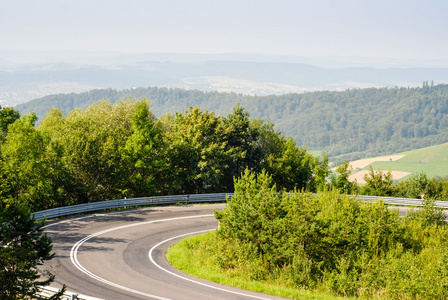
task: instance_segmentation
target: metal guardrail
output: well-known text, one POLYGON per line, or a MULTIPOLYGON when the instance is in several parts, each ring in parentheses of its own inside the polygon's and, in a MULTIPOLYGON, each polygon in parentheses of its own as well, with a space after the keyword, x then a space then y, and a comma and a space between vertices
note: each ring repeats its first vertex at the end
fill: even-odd
MULTIPOLYGON (((370 196, 357 195, 356 198, 357 198, 366 202, 374 202, 380 200, 378 199, 382 199, 384 200, 386 204, 392 205, 409 206, 423 206, 423 203, 421 199, 405 198, 390 197, 370 196)), ((438 207, 445 209, 448 209, 448 201, 435 201, 435 206, 438 207)))
MULTIPOLYGON (((191 202, 195 203, 208 202, 225 202, 227 196, 231 198, 234 193, 215 193, 213 194, 196 194, 182 195, 162 196, 122 199, 98 202, 97 202, 61 207, 40 211, 33 213, 36 220, 41 220, 76 214, 102 210, 107 209, 114 209, 138 206, 163 205, 181 203, 187 203, 191 202)), ((354 197, 367 202, 373 202, 383 198, 388 205, 415 206, 423 206, 421 199, 400 198, 390 197, 368 196, 356 195, 354 197)), ((436 201, 436 206, 444 209, 448 209, 448 201, 436 201)))
POLYGON ((138 206, 163 205, 181 203, 222 202, 226 202, 226 196, 232 197, 233 193, 216 193, 214 194, 197 194, 183 195, 163 196, 159 196, 138 198, 122 199, 90 203, 61 207, 40 211, 33 213, 36 220, 41 220, 76 214, 102 210, 107 209, 114 209, 138 206))

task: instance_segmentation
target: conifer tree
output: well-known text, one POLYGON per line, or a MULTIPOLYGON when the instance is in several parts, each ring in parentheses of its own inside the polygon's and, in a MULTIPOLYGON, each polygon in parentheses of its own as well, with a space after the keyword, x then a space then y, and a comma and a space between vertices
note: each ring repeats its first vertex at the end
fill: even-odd
MULTIPOLYGON (((26 297, 35 297, 39 291, 39 288, 50 285, 54 280, 54 275, 47 270, 44 271, 44 279, 35 268, 50 260, 56 255, 52 252, 52 241, 43 231, 43 223, 37 224, 29 209, 24 206, 13 204, 0 213, 0 278, 0 299, 22 299, 26 297)), ((59 298, 65 290, 65 285, 64 288, 49 299, 55 300, 59 298)))

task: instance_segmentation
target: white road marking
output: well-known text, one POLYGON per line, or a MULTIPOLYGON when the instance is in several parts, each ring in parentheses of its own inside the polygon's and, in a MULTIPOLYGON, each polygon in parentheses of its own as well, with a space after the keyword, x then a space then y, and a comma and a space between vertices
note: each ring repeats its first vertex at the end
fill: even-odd
POLYGON ((78 250, 82 244, 91 239, 97 236, 110 232, 117 230, 148 224, 155 223, 185 219, 205 217, 210 217, 215 215, 210 214, 209 215, 191 216, 166 219, 137 223, 130 224, 107 229, 90 235, 85 237, 77 242, 72 248, 70 254, 70 258, 75 267, 83 273, 97 280, 106 284, 126 291, 131 293, 138 294, 144 296, 161 300, 170 300, 170 299, 146 293, 123 286, 109 281, 89 271, 80 264, 77 257, 78 250))
POLYGON ((193 232, 185 234, 170 238, 159 243, 152 248, 151 249, 148 254, 149 258, 154 265, 160 269, 172 275, 185 280, 191 282, 204 286, 214 289, 234 294, 242 296, 244 296, 252 298, 265 300, 269 300, 271 299, 261 297, 259 296, 251 295, 238 292, 225 289, 200 282, 190 279, 174 273, 162 267, 155 262, 152 256, 153 250, 163 243, 185 236, 195 234, 206 232, 211 230, 203 230, 205 231, 201 231, 193 232))
MULTIPOLYGON (((148 224, 155 223, 185 219, 208 217, 214 216, 213 214, 204 215, 183 217, 164 219, 130 224, 116 227, 97 232, 85 237, 77 242, 72 248, 70 254, 70 258, 75 267, 83 273, 103 283, 131 293, 161 300, 170 300, 170 299, 146 293, 123 286, 107 280, 91 272, 81 265, 77 258, 78 251, 82 244, 91 239, 100 235, 117 230, 148 224)), ((206 229, 205 231, 201 231, 185 234, 168 239, 159 243, 152 248, 151 249, 148 254, 149 258, 154 265, 160 269, 172 275, 177 277, 203 286, 237 295, 264 300, 268 300, 270 299, 257 296, 237 292, 214 286, 193 280, 168 271, 156 263, 152 257, 153 250, 162 244, 169 241, 180 237, 202 232, 211 231, 206 229)), ((84 217, 77 219, 78 220, 84 218, 84 217)))

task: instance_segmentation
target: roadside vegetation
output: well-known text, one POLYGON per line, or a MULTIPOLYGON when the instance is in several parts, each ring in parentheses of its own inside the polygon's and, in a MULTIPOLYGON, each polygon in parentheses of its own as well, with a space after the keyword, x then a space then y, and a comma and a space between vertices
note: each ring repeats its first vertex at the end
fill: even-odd
POLYGON ((227 116, 220 116, 199 107, 190 107, 182 113, 167 114, 157 118, 152 112, 148 100, 123 99, 114 104, 102 100, 84 109, 74 109, 66 116, 59 110, 53 108, 39 124, 35 113, 23 116, 13 109, 0 107, 0 219, 1 225, 0 288, 13 298, 35 295, 38 286, 47 285, 53 278, 50 272, 41 282, 32 271, 44 261, 52 258, 50 241, 34 222, 30 212, 56 207, 115 199, 164 195, 236 192, 235 196, 223 212, 215 213, 222 227, 217 233, 208 235, 203 251, 208 251, 215 268, 236 275, 257 287, 263 282, 270 284, 272 290, 287 288, 290 294, 311 290, 329 294, 368 297, 428 297, 430 288, 435 298, 445 296, 446 282, 438 278, 445 273, 446 233, 431 199, 448 200, 448 178, 427 178, 423 172, 397 184, 393 183, 390 174, 371 169, 363 187, 348 181, 349 163, 345 161, 330 173, 326 154, 319 158, 278 131, 271 122, 251 118, 248 111, 237 104, 227 116), (426 208, 401 219, 381 203, 371 204, 359 203, 344 194, 361 194, 418 198, 425 193, 426 208), (16 267, 17 273, 8 273, 16 267), (285 192, 296 191, 294 196, 285 192))
MULTIPOLYGON (((263 169, 269 169, 282 189, 304 188, 316 190, 325 183, 327 172, 327 160, 320 160, 307 152, 306 148, 297 146, 296 142, 275 130, 272 123, 250 118, 249 113, 238 105, 225 117, 217 116, 212 112, 192 106, 182 113, 168 114, 157 119, 151 112, 148 101, 123 99, 114 105, 107 101, 101 101, 85 109, 72 110, 66 117, 57 109, 51 110, 39 125, 35 113, 23 116, 11 108, 0 108, 0 299, 19 299, 36 296, 40 287, 50 284, 55 277, 46 269, 42 280, 35 269, 55 255, 51 253, 51 241, 31 216, 31 212, 57 207, 106 200, 148 196, 226 192, 233 191, 233 178, 247 167, 259 173, 263 169)), ((62 291, 51 298, 58 299, 62 291)))
POLYGON ((285 192, 278 193, 271 176, 264 172, 257 174, 246 171, 235 184, 235 194, 224 210, 214 214, 220 223, 219 229, 202 236, 188 238, 170 249, 167 256, 174 265, 189 273, 215 281, 294 299, 325 299, 323 295, 355 297, 363 299, 446 299, 448 295, 448 229, 444 214, 434 207, 433 202, 427 200, 423 209, 411 212, 403 218, 396 212, 388 209, 384 202, 364 203, 333 190, 314 195, 310 193, 297 191, 293 194, 285 192), (187 260, 180 257, 196 257, 187 260), (312 296, 304 290, 313 292, 312 296))

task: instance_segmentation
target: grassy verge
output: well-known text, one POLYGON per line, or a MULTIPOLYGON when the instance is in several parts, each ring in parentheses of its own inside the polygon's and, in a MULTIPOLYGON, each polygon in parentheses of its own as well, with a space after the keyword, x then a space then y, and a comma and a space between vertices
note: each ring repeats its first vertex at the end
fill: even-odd
POLYGON ((166 257, 173 266, 188 274, 215 282, 222 284, 262 293, 269 294, 286 298, 306 300, 317 299, 327 300, 332 299, 343 299, 343 298, 328 295, 324 293, 314 292, 289 287, 280 281, 272 282, 250 280, 244 270, 223 270, 216 265, 217 257, 213 249, 214 231, 206 234, 189 237, 173 245, 167 252, 166 257))

